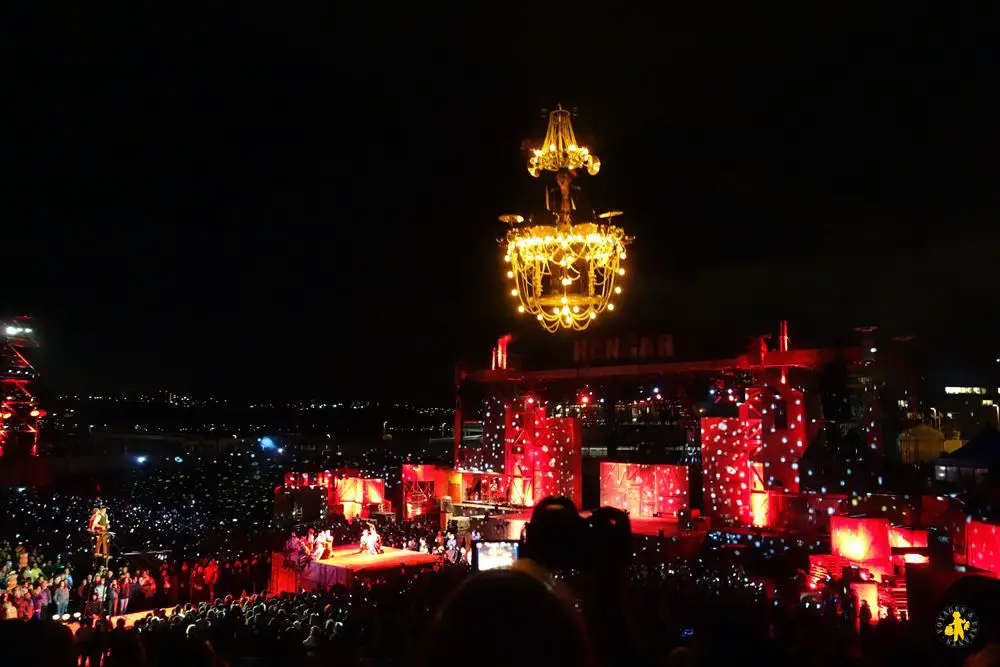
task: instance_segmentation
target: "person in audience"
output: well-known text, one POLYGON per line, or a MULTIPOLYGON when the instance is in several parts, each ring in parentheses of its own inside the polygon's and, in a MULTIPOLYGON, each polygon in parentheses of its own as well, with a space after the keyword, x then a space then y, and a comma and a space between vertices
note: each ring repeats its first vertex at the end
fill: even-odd
POLYGON ((106 615, 110 617, 119 614, 119 604, 120 586, 118 580, 111 578, 106 588, 105 598, 106 600, 106 615))
POLYGON ((482 650, 494 640, 497 627, 503 627, 512 637, 535 638, 524 650, 517 652, 516 663, 528 667, 594 667, 593 656, 581 618, 575 610, 551 592, 545 581, 524 572, 497 570, 478 574, 468 579, 444 605, 423 648, 425 667, 436 665, 440 655, 461 655, 474 656, 477 667, 508 667, 513 657, 506 651, 482 650))
POLYGON ((53 599, 56 609, 56 614, 60 616, 66 615, 68 612, 70 596, 70 583, 64 578, 59 584, 53 594, 53 599))
POLYGON ((205 567, 203 573, 204 584, 207 590, 208 602, 215 601, 215 592, 219 577, 219 566, 215 559, 211 558, 205 567))
POLYGON ((122 615, 127 613, 134 591, 133 581, 126 567, 119 581, 119 588, 117 614, 122 615))

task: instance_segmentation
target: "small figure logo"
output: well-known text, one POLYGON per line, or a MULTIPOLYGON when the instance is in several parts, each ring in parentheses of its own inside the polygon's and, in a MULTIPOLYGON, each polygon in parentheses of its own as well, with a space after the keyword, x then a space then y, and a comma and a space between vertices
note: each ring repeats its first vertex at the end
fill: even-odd
POLYGON ((952 605, 943 609, 936 618, 936 628, 939 639, 947 646, 955 648, 963 648, 969 646, 976 638, 979 628, 978 618, 972 609, 963 605, 952 605))

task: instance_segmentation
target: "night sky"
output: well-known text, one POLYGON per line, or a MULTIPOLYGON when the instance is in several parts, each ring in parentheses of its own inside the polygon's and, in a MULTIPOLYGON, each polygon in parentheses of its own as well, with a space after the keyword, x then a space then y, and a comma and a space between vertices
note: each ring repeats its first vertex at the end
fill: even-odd
POLYGON ((996 260, 1000 181, 995 49, 986 18, 832 13, 770 19, 719 12, 710 17, 589 11, 586 4, 543 3, 522 16, 481 15, 473 2, 443 15, 386 5, 370 14, 272 14, 257 9, 225 16, 51 17, 20 32, 11 74, 3 247, 5 284, 0 311, 35 315, 45 346, 38 358, 52 390, 126 390, 171 388, 232 397, 445 397, 456 360, 487 363, 493 339, 506 331, 535 330, 534 321, 517 318, 500 276, 497 216, 540 196, 542 184, 525 170, 521 141, 544 134, 543 107, 577 107, 576 133, 594 137, 603 172, 582 181, 597 209, 624 209, 623 223, 637 238, 630 252, 631 276, 613 326, 636 331, 759 334, 790 318, 794 343, 827 342, 868 324, 918 336, 954 368, 972 368, 1000 356, 996 260))

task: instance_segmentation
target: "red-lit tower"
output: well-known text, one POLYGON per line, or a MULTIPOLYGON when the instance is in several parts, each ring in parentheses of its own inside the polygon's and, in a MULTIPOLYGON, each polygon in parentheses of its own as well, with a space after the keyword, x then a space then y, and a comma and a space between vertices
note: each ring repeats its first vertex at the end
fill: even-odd
POLYGON ((533 506, 542 499, 549 496, 569 497, 579 507, 582 503, 582 461, 580 424, 576 418, 555 418, 546 416, 546 409, 535 396, 530 394, 518 397, 511 409, 507 432, 504 470, 510 481, 510 504, 527 507, 533 506))
MULTIPOLYGON (((807 445, 804 397, 802 391, 790 385, 788 379, 788 367, 783 365, 767 368, 764 363, 771 354, 762 348, 761 367, 755 371, 755 384, 746 391, 746 401, 741 407, 741 419, 759 419, 761 427, 759 448, 752 456, 752 491, 760 493, 772 490, 787 493, 797 493, 799 489, 798 463, 807 445)), ((783 320, 780 324, 779 347, 775 356, 779 359, 790 352, 790 340, 788 335, 787 322, 783 320)))
POLYGON ((31 350, 39 348, 31 317, 19 316, 0 322, 0 456, 29 451, 32 456, 37 456, 39 441, 39 420, 46 414, 38 407, 33 387, 38 374, 30 360, 31 350))

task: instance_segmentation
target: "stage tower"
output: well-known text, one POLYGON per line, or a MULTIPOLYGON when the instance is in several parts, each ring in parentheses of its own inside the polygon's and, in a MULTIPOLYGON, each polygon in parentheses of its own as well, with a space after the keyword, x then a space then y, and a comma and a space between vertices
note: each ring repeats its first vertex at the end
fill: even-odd
POLYGON ((38 455, 40 430, 38 421, 47 414, 38 407, 34 386, 38 374, 30 359, 32 352, 39 347, 32 318, 25 316, 16 316, 0 323, 0 392, 0 456, 6 456, 23 454, 38 455))

